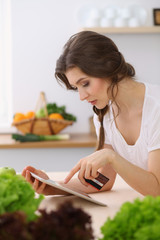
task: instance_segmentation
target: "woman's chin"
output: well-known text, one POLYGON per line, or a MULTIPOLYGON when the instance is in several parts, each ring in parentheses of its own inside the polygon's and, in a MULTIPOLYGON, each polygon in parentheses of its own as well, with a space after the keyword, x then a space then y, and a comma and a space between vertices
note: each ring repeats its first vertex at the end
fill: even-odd
POLYGON ((105 109, 104 108, 108 105, 99 106, 101 105, 95 105, 95 107, 99 110, 105 109))

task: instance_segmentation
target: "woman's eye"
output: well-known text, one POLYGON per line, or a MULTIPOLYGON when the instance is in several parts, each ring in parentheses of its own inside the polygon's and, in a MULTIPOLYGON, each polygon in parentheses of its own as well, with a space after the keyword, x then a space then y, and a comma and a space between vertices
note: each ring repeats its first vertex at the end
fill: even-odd
POLYGON ((77 87, 73 86, 71 86, 72 90, 77 91, 77 87))
POLYGON ((87 82, 83 84, 83 87, 85 87, 89 86, 89 82, 87 82))
POLYGON ((74 87, 73 89, 74 91, 78 91, 78 88, 74 87))

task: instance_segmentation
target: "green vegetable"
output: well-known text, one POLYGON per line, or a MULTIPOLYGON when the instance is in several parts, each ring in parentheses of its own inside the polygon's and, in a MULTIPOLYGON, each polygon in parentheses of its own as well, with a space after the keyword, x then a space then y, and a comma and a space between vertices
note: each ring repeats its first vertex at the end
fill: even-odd
POLYGON ((5 172, 0 175, 0 214, 2 214, 8 212, 12 212, 20 210, 25 212, 27 216, 27 220, 29 221, 33 220, 37 218, 37 216, 35 213, 36 209, 37 210, 40 203, 44 197, 43 195, 39 195, 39 197, 35 199, 35 192, 32 187, 30 183, 27 182, 23 176, 16 174, 18 175, 13 175, 5 172))
POLYGON ((53 113, 58 113, 62 115, 65 120, 74 121, 76 121, 76 117, 75 116, 71 114, 66 112, 66 107, 64 106, 58 107, 56 103, 48 103, 47 106, 48 115, 52 114, 53 113))
POLYGON ((49 135, 38 135, 27 133, 26 135, 16 134, 12 134, 12 139, 15 139, 16 141, 25 142, 29 142, 44 141, 60 140, 65 140, 69 139, 69 134, 49 135))
POLYGON ((107 220, 101 228, 101 231, 104 237, 100 239, 103 240, 153 240, 159 240, 160 238, 160 196, 154 198, 154 197, 150 196, 146 196, 143 200, 137 199, 135 199, 133 203, 127 202, 122 205, 119 212, 117 212, 117 213, 113 219, 109 218, 107 220))

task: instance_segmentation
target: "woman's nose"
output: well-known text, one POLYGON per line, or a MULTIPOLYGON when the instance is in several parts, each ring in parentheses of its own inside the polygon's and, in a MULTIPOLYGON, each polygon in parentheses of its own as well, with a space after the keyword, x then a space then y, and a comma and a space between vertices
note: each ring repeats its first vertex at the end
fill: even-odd
POLYGON ((79 96, 81 101, 85 100, 88 96, 88 94, 84 91, 79 91, 79 96))

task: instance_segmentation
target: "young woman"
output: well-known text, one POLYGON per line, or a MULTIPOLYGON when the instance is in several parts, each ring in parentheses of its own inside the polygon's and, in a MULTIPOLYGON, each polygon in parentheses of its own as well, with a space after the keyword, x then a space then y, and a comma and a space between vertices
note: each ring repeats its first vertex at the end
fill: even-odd
MULTIPOLYGON (((84 178, 91 179, 95 178, 99 171, 111 180, 102 188, 102 191, 109 190, 112 188, 117 173, 134 189, 144 195, 150 195, 155 196, 160 195, 160 98, 160 87, 158 86, 140 82, 135 80, 135 70, 125 59, 111 39, 97 33, 89 31, 82 31, 72 36, 66 44, 62 54, 57 62, 55 74, 57 80, 64 84, 68 89, 78 91, 81 102, 85 100, 93 106, 94 116, 94 122, 99 142, 97 150, 92 154, 80 160, 70 172, 62 184, 66 184, 70 187, 75 187, 87 193, 95 191, 92 187, 87 184, 84 178), (71 178, 78 172, 78 178, 71 178)), ((59 194, 60 192, 50 187, 40 183, 31 177, 29 171, 32 171, 41 176, 47 178, 46 174, 31 167, 26 167, 23 171, 22 175, 30 182, 38 193, 51 194, 59 194)))

